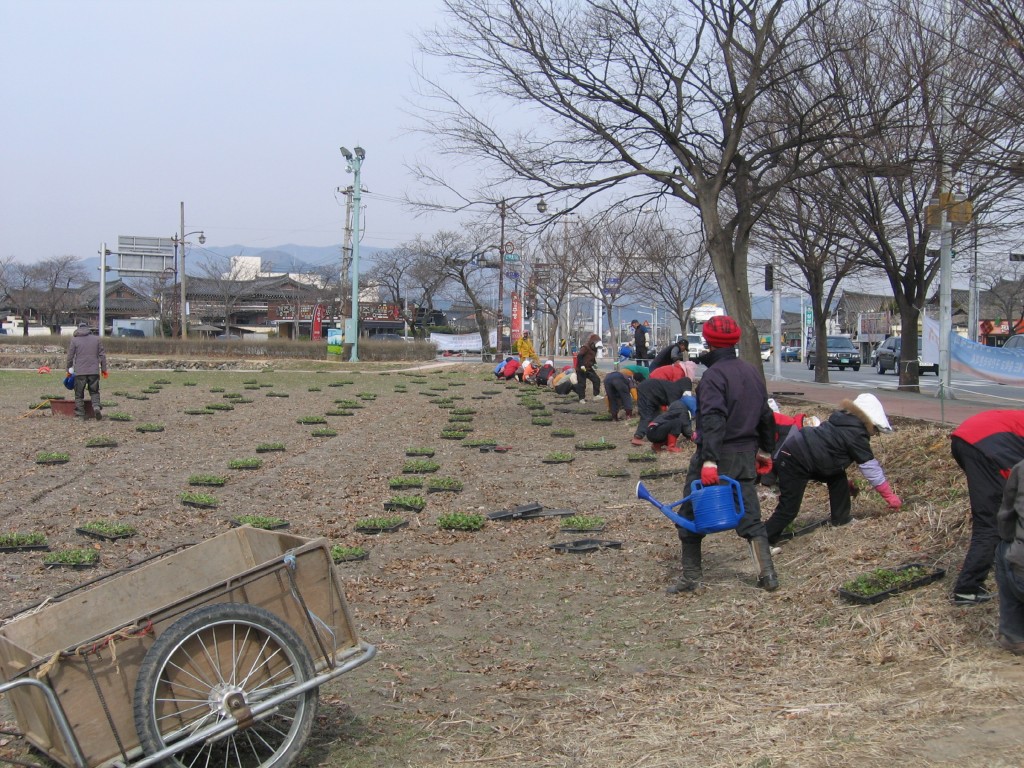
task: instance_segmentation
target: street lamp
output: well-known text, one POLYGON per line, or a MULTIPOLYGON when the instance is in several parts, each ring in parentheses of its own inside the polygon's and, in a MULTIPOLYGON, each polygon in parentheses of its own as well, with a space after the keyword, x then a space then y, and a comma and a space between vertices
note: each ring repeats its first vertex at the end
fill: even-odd
POLYGON ((340 151, 347 162, 346 170, 354 175, 352 230, 353 234, 352 247, 352 295, 351 299, 352 313, 347 331, 351 331, 352 342, 350 362, 358 362, 359 310, 359 257, 360 235, 359 221, 361 201, 361 166, 365 156, 365 150, 357 145, 352 153, 345 147, 341 147, 340 151))
MULTIPOLYGON (((496 346, 499 356, 504 352, 502 335, 504 310, 504 275, 506 260, 506 255, 514 252, 514 244, 505 242, 505 221, 509 209, 514 210, 513 206, 509 205, 505 198, 495 204, 498 210, 500 219, 500 233, 498 266, 499 270, 498 283, 498 316, 496 340, 496 346)), ((540 214, 544 214, 548 207, 542 196, 535 206, 540 214)))
MULTIPOLYGON (((201 245, 206 243, 205 234, 200 230, 185 233, 185 221, 184 202, 180 202, 180 239, 177 235, 172 240, 180 253, 180 311, 181 339, 187 338, 186 295, 185 254, 186 237, 195 234, 199 235, 198 241, 201 245)), ((229 332, 226 327, 225 332, 229 332)))

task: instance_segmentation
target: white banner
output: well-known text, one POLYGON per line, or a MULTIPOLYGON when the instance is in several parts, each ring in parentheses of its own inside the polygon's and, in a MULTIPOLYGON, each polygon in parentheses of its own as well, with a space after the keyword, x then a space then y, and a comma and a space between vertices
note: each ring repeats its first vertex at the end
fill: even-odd
MULTIPOLYGON (((969 340, 952 331, 950 338, 950 362, 951 370, 976 376, 1008 385, 1024 385, 1024 349, 1005 349, 983 345, 969 340)), ((925 350, 929 348, 929 342, 934 340, 936 355, 934 359, 938 360, 937 345, 939 334, 939 322, 925 316, 924 321, 925 350)))
MULTIPOLYGON (((430 333, 430 342, 437 346, 438 351, 481 351, 481 341, 479 333, 465 334, 452 334, 430 333)), ((491 330, 489 344, 491 348, 496 348, 496 330, 491 330)))

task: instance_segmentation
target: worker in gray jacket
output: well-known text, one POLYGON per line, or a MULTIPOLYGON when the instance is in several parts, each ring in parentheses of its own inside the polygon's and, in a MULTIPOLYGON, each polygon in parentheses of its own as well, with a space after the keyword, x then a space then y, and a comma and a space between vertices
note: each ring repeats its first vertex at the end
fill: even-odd
POLYGON ((74 376, 75 407, 76 416, 82 419, 86 418, 85 405, 85 391, 88 387, 94 415, 97 420, 101 419, 100 376, 107 378, 107 362, 104 348, 100 337, 91 333, 88 323, 80 321, 68 349, 66 366, 69 374, 74 376))

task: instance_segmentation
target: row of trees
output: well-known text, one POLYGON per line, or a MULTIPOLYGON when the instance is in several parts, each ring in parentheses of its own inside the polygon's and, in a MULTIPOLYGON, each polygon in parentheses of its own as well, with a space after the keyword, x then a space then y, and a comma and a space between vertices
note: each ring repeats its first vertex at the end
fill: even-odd
MULTIPOLYGON (((928 203, 940 191, 955 191, 974 200, 974 238, 1003 254, 1017 220, 1024 177, 1024 53, 1020 4, 1012 0, 740 0, 446 0, 449 24, 421 41, 428 63, 446 66, 449 72, 422 71, 424 111, 442 157, 455 156, 491 171, 479 188, 468 192, 426 167, 421 177, 457 196, 455 205, 493 204, 495 190, 524 190, 512 203, 545 195, 565 202, 547 223, 570 211, 623 211, 657 210, 678 229, 701 232, 672 246, 679 262, 695 247, 707 254, 725 307, 745 328, 742 356, 758 359, 747 277, 757 263, 777 263, 777 277, 810 296, 817 334, 824 334, 827 309, 842 281, 871 273, 889 282, 904 328, 915 328, 938 271, 938 238, 927 222, 928 203)), ((685 271, 669 269, 661 280, 685 271)))
MULTIPOLYGON (((667 229, 659 216, 629 216, 620 209, 588 221, 564 219, 561 227, 536 230, 523 222, 511 231, 521 260, 513 264, 525 286, 528 305, 550 320, 533 326, 546 328, 545 349, 555 350, 557 328, 563 337, 570 335, 564 317, 572 297, 599 301, 609 328, 615 326, 614 308, 636 303, 667 305, 683 327, 687 327, 693 308, 716 294, 709 258, 697 234, 667 229)), ((477 330, 485 347, 496 316, 494 302, 500 258, 492 229, 479 224, 457 232, 443 231, 428 237, 420 237, 393 250, 378 254, 368 277, 384 291, 387 300, 400 303, 406 300, 432 310, 438 301, 468 301, 473 307, 477 330)), ((516 284, 509 278, 506 283, 510 292, 516 284)))

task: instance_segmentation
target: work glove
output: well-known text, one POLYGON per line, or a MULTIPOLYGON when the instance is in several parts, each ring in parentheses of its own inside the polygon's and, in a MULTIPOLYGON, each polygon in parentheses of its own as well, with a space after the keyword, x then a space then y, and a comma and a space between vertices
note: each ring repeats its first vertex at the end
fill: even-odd
POLYGON ((67 371, 68 375, 74 375, 74 369, 73 367, 69 367, 67 371))
POLYGON ((583 366, 581 366, 579 370, 584 373, 585 373, 587 369, 583 366))
POLYGON ((851 498, 856 498, 859 494, 859 488, 854 480, 850 479, 849 478, 848 482, 850 494, 851 498))
POLYGON ((705 487, 718 485, 719 479, 717 463, 712 461, 707 461, 702 465, 701 472, 701 484, 705 487))
POLYGON ((108 371, 104 371, 106 370, 102 371, 101 375, 103 379, 107 379, 109 376, 109 375, 108 371))
POLYGON ((874 488, 881 495, 888 505, 890 509, 896 510, 902 507, 902 501, 892 490, 890 485, 888 482, 884 482, 874 488))
POLYGON ((771 457, 767 452, 758 450, 755 458, 756 470, 756 475, 764 475, 772 471, 773 463, 771 457))

